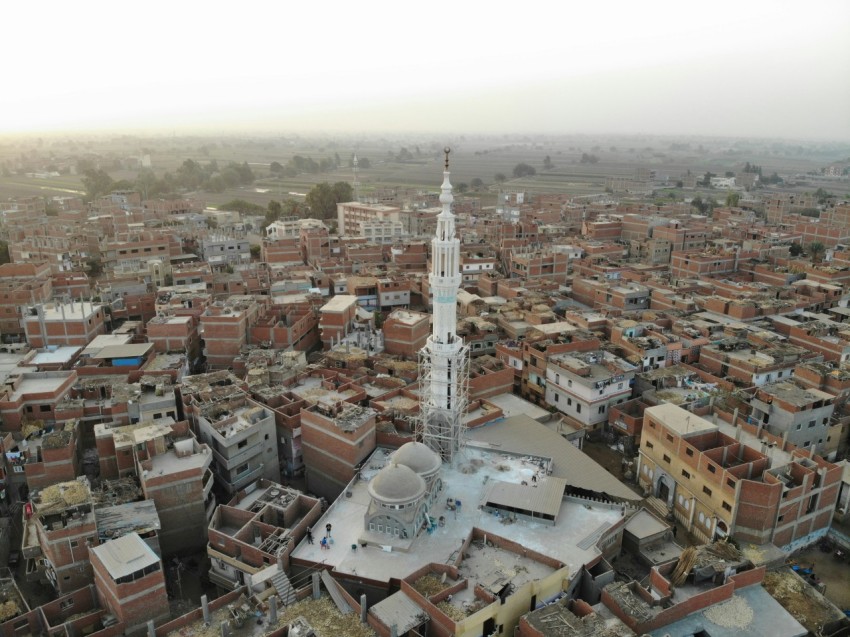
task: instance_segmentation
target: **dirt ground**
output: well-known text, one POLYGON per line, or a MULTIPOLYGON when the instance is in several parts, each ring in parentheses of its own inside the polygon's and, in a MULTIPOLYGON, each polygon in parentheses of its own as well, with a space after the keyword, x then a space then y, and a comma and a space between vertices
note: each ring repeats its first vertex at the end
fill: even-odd
POLYGON ((793 560, 802 567, 813 567, 813 571, 826 586, 825 597, 834 603, 842 610, 850 609, 850 563, 846 558, 842 561, 837 561, 833 556, 832 552, 825 553, 820 551, 816 545, 794 555, 793 560))

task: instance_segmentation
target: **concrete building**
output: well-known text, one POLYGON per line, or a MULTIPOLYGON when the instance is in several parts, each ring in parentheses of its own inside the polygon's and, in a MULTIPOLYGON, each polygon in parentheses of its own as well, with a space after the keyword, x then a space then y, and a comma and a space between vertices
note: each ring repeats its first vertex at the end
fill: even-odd
POLYGON ((197 418, 198 438, 212 449, 214 476, 222 492, 231 495, 260 478, 279 481, 280 475, 274 414, 271 410, 254 402, 245 396, 228 401, 216 403, 204 407, 197 418))
MULTIPOLYGON (((398 207, 386 205, 355 202, 337 203, 337 232, 339 236, 360 236, 361 224, 379 221, 394 222, 401 222, 400 215, 401 211, 398 207)), ((399 230, 404 229, 399 226, 399 230)))
POLYGON ((835 408, 833 395, 814 388, 803 388, 790 381, 762 385, 750 401, 752 409, 749 417, 751 423, 798 447, 812 450, 818 454, 823 454, 831 419, 835 408))
POLYGON ((608 421, 609 408, 626 401, 631 397, 631 386, 637 367, 607 352, 601 350, 592 352, 578 352, 555 355, 548 359, 546 372, 545 401, 586 428, 597 429, 600 424, 608 421))
POLYGON ((679 522, 693 535, 706 542, 718 537, 732 536, 738 540, 760 544, 772 542, 781 548, 807 545, 827 533, 836 504, 841 468, 805 450, 785 446, 781 440, 740 422, 736 428, 724 423, 714 424, 675 405, 665 404, 645 409, 638 468, 638 482, 645 490, 665 503, 679 522))
POLYGON ((540 603, 553 599, 564 590, 566 580, 577 586, 582 564, 597 564, 620 549, 623 525, 622 504, 639 498, 557 433, 524 416, 470 430, 470 441, 453 467, 422 443, 410 443, 395 451, 379 448, 363 465, 357 478, 346 486, 347 495, 332 504, 313 528, 332 527, 333 549, 324 552, 318 544, 300 543, 289 558, 296 580, 321 562, 349 594, 363 593, 376 614, 388 618, 398 586, 415 606, 425 611, 438 634, 466 636, 493 634, 500 625, 504 634, 512 634, 521 616, 540 603), (587 488, 601 499, 589 510, 582 498, 572 496, 587 488), (620 503, 609 508, 601 502, 607 498, 620 503), (474 480, 467 472, 476 466, 474 480), (598 530, 588 536, 587 528, 598 530))
POLYGON ((223 236, 214 236, 202 239, 199 246, 202 259, 213 267, 220 267, 251 262, 250 243, 247 239, 240 239, 223 236))

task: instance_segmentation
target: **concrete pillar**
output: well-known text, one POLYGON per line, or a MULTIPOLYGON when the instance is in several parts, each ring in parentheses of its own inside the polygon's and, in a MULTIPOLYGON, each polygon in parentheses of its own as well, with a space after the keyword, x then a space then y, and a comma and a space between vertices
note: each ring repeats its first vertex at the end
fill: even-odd
POLYGON ((312 595, 314 600, 319 600, 321 595, 320 588, 320 575, 315 571, 312 575, 312 595))
POLYGON ((209 624, 210 622, 210 612, 208 603, 208 599, 206 595, 202 595, 200 599, 202 608, 204 623, 209 624))
POLYGON ((396 624, 393 624, 390 628, 390 637, 398 637, 398 629, 396 624))
POLYGON ((148 637, 156 637, 154 624, 153 620, 148 620, 147 625, 147 631, 148 637))
POLYGON ((367 598, 365 594, 361 594, 360 599, 360 604, 361 608, 360 613, 360 623, 366 623, 367 619, 367 613, 368 609, 367 602, 367 598))
POLYGON ((269 621, 271 625, 276 625, 278 620, 277 607, 277 598, 275 595, 271 595, 269 602, 269 621))

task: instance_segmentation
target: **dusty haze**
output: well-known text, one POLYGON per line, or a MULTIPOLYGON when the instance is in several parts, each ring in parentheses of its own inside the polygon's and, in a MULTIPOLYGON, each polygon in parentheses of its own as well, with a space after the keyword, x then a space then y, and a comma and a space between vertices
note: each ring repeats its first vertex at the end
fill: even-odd
POLYGON ((209 3, 145 2, 133 10, 110 3, 11 3, 5 10, 4 48, 7 52, 0 92, 0 134, 107 130, 216 132, 226 130, 530 132, 695 134, 850 139, 850 2, 838 0, 818 2, 607 3, 594 8, 564 3, 418 3, 415 8, 399 2, 262 3, 242 2, 222 8, 209 3))

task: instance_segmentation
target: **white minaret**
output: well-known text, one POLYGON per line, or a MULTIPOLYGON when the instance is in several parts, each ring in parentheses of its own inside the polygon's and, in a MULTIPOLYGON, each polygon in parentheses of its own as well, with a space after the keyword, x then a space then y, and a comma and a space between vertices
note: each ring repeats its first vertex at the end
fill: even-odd
POLYGON ((462 281, 460 269, 460 240, 456 237, 455 218, 451 209, 453 201, 452 188, 449 178, 449 149, 445 148, 445 169, 440 198, 442 210, 437 219, 436 235, 432 241, 432 261, 429 284, 433 298, 432 333, 420 354, 421 388, 420 432, 423 442, 442 457, 445 462, 454 463, 464 445, 464 428, 463 419, 467 404, 468 368, 469 349, 457 335, 457 293, 462 281))

